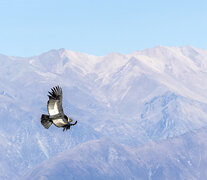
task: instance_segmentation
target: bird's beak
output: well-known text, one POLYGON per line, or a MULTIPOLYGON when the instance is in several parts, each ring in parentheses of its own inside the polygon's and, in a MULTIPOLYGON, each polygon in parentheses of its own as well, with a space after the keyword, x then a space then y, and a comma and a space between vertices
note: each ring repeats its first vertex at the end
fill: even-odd
POLYGON ((68 121, 71 122, 73 121, 70 117, 68 121))

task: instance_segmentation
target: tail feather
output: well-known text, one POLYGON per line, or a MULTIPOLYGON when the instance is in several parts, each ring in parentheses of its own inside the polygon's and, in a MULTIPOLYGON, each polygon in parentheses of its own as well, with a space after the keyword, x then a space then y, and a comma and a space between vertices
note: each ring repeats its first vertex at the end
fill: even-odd
POLYGON ((41 123, 47 130, 52 124, 52 122, 50 120, 49 115, 42 114, 41 119, 41 123))

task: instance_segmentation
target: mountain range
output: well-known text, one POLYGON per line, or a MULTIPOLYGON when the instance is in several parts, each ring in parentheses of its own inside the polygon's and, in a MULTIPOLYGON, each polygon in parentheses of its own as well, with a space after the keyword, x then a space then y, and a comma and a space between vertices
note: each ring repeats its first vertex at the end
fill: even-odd
POLYGON ((201 152, 205 152, 206 146, 204 140, 207 123, 207 50, 190 47, 158 47, 135 52, 124 55, 115 52, 104 56, 95 56, 63 49, 53 50, 34 57, 15 57, 0 55, 0 155, 0 179, 27 179, 45 177, 45 179, 53 179, 70 177, 80 179, 86 177, 91 180, 100 177, 107 179, 129 179, 163 179, 196 179, 204 177, 205 163, 205 153, 198 167, 196 158, 201 157, 196 148, 201 152), (47 130, 43 128, 40 122, 41 113, 47 114, 47 92, 55 85, 60 85, 63 90, 63 104, 64 112, 79 123, 66 132, 53 126, 47 130), (195 171, 192 170, 188 162, 195 163, 195 171), (57 167, 63 168, 64 173, 59 169, 57 167), (189 147, 193 151, 191 156, 190 151, 189 147), (185 164, 180 165, 178 160, 185 164), (51 165, 47 167, 48 161, 51 165), (69 158, 64 158, 65 154, 69 158))

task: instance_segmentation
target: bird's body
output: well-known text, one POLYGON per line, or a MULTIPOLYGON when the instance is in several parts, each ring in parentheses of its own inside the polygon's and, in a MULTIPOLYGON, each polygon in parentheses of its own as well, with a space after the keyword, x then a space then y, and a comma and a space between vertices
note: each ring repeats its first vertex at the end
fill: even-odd
POLYGON ((58 127, 61 127, 66 125, 69 123, 65 122, 62 118, 54 118, 56 119, 52 120, 54 125, 58 127))
POLYGON ((49 115, 42 114, 41 121, 42 125, 47 129, 53 124, 57 127, 62 127, 64 132, 65 129, 66 130, 70 129, 70 126, 76 125, 77 121, 73 124, 70 123, 73 121, 71 118, 69 118, 64 114, 62 106, 62 89, 58 86, 57 86, 53 88, 52 87, 51 91, 48 96, 49 98, 47 105, 47 108, 49 115))

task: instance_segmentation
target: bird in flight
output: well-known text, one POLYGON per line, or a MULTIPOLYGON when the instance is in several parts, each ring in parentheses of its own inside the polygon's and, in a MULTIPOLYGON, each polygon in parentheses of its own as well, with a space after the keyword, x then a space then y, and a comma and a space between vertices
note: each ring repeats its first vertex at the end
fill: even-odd
POLYGON ((63 131, 70 129, 70 127, 75 125, 76 123, 77 125, 77 121, 74 123, 72 123, 73 119, 69 117, 69 118, 64 114, 62 104, 62 88, 58 86, 51 88, 51 92, 47 92, 50 94, 48 95, 49 99, 47 104, 47 108, 49 115, 43 114, 42 114, 41 119, 41 123, 47 130, 53 123, 56 127, 60 127, 63 128, 63 131))

